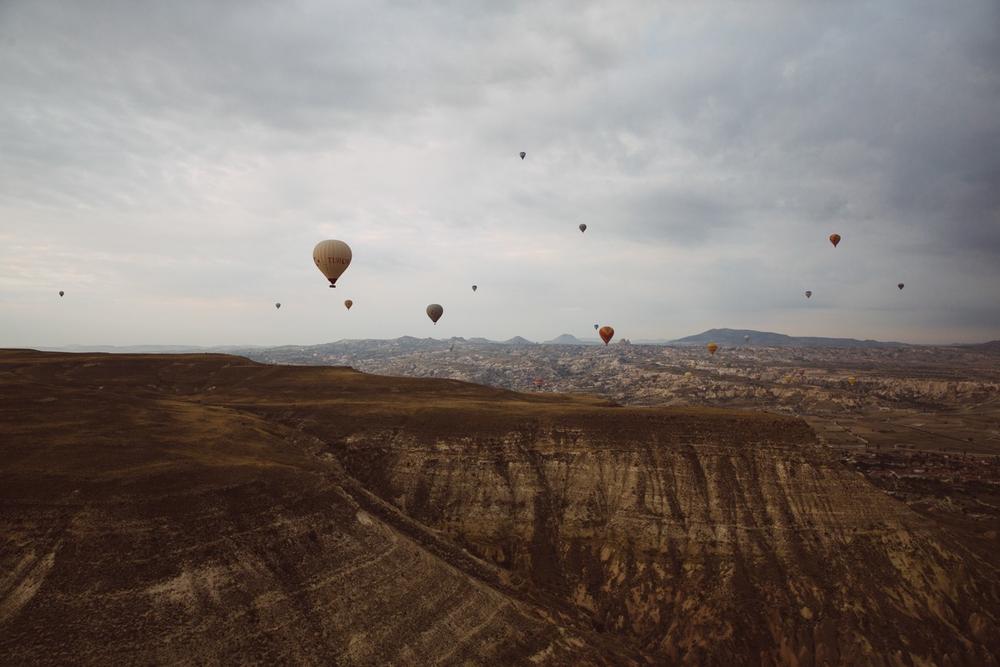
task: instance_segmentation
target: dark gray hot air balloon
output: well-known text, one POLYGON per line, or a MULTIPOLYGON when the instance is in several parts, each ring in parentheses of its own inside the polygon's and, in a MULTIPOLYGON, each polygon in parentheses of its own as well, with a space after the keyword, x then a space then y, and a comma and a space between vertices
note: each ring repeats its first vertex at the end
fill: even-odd
POLYGON ((812 291, 810 290, 806 290, 805 293, 806 299, 811 298, 812 294, 812 291))
POLYGON ((59 296, 62 297, 64 296, 64 291, 60 290, 59 292, 59 296))
POLYGON ((426 312, 428 316, 435 324, 440 318, 443 314, 443 307, 438 304, 431 304, 426 307, 426 312))
POLYGON ((586 231, 588 225, 581 223, 578 227, 581 232, 582 233, 586 231))
POLYGON ((526 157, 526 154, 523 150, 519 155, 522 160, 526 157))
POLYGON ((276 309, 280 309, 282 303, 278 302, 274 304, 276 309))
POLYGON ((472 285, 472 290, 473 292, 477 291, 477 285, 472 285))
POLYGON ((904 287, 904 283, 898 283, 897 286, 899 290, 902 290, 904 287))
POLYGON ((599 324, 596 323, 593 325, 595 330, 598 330, 599 328, 599 324))

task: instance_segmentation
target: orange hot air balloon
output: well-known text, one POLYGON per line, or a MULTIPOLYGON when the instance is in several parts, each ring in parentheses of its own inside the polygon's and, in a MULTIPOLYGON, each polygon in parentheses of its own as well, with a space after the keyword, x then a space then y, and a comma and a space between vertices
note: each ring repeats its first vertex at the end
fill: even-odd
POLYGON ((855 385, 857 381, 855 377, 853 376, 848 376, 848 381, 851 386, 855 385))
POLYGON ((434 324, 438 321, 443 314, 443 307, 438 304, 431 304, 427 306, 426 311, 427 314, 434 324))
POLYGON ((609 326, 604 326, 599 329, 598 333, 606 346, 613 337, 615 332, 613 328, 609 326))
POLYGON ((706 347, 710 354, 713 355, 715 354, 719 347, 715 342, 709 342, 706 347))
POLYGON ((353 301, 350 299, 348 299, 344 301, 345 308, 349 310, 353 305, 353 301))
POLYGON ((841 240, 841 235, 834 233, 829 236, 829 239, 833 246, 836 248, 841 240))

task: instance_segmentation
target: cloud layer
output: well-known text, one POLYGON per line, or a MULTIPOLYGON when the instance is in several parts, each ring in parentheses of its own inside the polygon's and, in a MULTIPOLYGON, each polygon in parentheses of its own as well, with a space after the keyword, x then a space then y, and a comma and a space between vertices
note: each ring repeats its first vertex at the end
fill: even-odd
POLYGON ((998 4, 987 1, 945 5, 906 0, 809 6, 786 3, 456 3, 427 10, 424 3, 80 3, 14 1, 0 4, 0 345, 175 343, 300 343, 406 334, 549 338, 563 332, 593 336, 593 322, 612 323, 624 338, 667 338, 718 325, 930 343, 1000 338, 1000 49, 998 4), (356 258, 336 291, 328 289, 309 258, 313 244, 326 237, 349 242, 356 258), (446 313, 436 327, 422 313, 427 302, 443 303, 446 313), (834 230, 845 238, 835 251, 825 239, 834 230))

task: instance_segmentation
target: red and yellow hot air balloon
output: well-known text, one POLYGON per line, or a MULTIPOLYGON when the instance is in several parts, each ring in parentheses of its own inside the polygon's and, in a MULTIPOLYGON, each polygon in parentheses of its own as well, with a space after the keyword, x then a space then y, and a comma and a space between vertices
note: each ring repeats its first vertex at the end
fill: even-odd
POLYGON ((715 354, 719 347, 715 342, 709 342, 706 347, 710 354, 713 355, 715 354))
POLYGON ((599 329, 598 333, 606 346, 613 337, 615 332, 613 328, 609 326, 604 326, 599 329))
POLYGON ((829 236, 829 239, 833 246, 836 248, 841 240, 841 235, 834 233, 829 236))
POLYGON ((350 310, 353 305, 353 301, 350 299, 348 299, 344 301, 344 305, 346 309, 350 310))

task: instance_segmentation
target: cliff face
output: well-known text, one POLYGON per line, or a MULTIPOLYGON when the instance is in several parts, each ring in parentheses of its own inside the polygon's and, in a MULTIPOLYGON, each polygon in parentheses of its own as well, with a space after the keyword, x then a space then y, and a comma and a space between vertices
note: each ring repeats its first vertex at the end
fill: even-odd
POLYGON ((989 567, 936 538, 931 527, 814 446, 811 434, 800 421, 716 414, 667 416, 634 410, 595 420, 542 419, 493 437, 422 438, 409 434, 364 434, 349 438, 338 451, 351 473, 414 518, 443 532, 475 553, 590 612, 595 629, 635 637, 649 654, 686 663, 880 664, 883 657, 902 651, 898 660, 989 664, 997 649, 990 619, 973 600, 988 600, 996 611, 996 576, 981 581, 970 572, 989 573, 989 567))
POLYGON ((533 658, 542 663, 626 664, 635 651, 605 641, 570 618, 554 622, 554 612, 505 588, 497 569, 475 559, 399 515, 357 486, 315 439, 249 413, 193 400, 183 392, 214 374, 257 370, 243 360, 203 358, 192 364, 149 358, 116 359, 0 353, 0 664, 389 664, 465 663, 511 664, 533 658))
POLYGON ((1000 584, 995 566, 947 540, 940 530, 835 461, 799 419, 719 410, 621 408, 583 397, 517 394, 456 382, 367 376, 339 368, 264 367, 231 356, 121 357, 0 354, 0 489, 3 575, 0 579, 0 659, 6 662, 77 659, 102 663, 118 658, 320 662, 625 664, 637 663, 850 665, 997 664, 1000 584))

